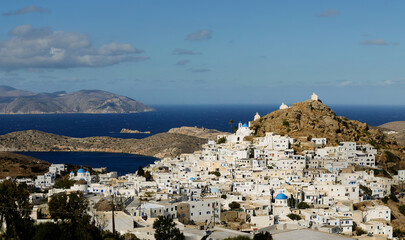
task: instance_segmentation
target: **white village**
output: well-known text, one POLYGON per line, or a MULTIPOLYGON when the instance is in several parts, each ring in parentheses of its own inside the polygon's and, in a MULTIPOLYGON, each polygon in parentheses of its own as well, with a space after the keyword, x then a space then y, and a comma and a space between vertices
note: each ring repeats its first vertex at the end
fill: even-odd
MULTIPOLYGON (((160 215, 172 219, 187 239, 223 239, 242 235, 250 237, 259 232, 270 232, 275 239, 393 239, 393 229, 390 208, 377 200, 391 195, 391 185, 404 183, 405 177, 405 170, 399 170, 396 176, 376 176, 374 172, 379 170, 375 157, 377 150, 370 144, 359 144, 355 142, 340 142, 330 146, 325 138, 314 136, 308 139, 312 148, 297 154, 292 147, 298 140, 286 135, 278 135, 272 132, 266 132, 264 137, 256 137, 246 140, 254 134, 250 123, 238 123, 237 129, 233 134, 221 135, 201 146, 201 150, 188 154, 183 154, 175 158, 164 158, 142 169, 150 175, 138 172, 118 177, 117 172, 102 172, 103 169, 93 169, 101 172, 96 175, 82 169, 69 173, 69 179, 74 181, 74 185, 66 189, 53 187, 56 176, 67 169, 64 164, 52 164, 48 173, 38 176, 35 180, 25 179, 16 179, 20 183, 24 182, 41 189, 48 189, 47 193, 32 193, 30 198, 34 206, 31 216, 37 222, 53 221, 46 217, 47 211, 46 199, 63 192, 82 192, 90 203, 89 213, 99 227, 121 233, 133 233, 141 240, 155 240, 153 223, 160 215), (113 211, 100 209, 95 205, 104 199, 109 199, 113 205, 113 211), (354 229, 361 229, 360 235, 354 229)), ((309 101, 319 101, 318 96, 314 93, 309 101)), ((279 110, 288 109, 287 105, 282 103, 279 110)), ((252 120, 260 120, 261 116, 257 113, 252 120)))

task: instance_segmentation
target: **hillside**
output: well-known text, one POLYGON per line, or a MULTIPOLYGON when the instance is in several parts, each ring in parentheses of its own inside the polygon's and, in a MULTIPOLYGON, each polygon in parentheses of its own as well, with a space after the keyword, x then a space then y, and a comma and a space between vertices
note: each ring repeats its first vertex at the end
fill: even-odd
POLYGON ((38 94, 12 88, 3 85, 0 89, 0 114, 38 114, 61 113, 133 113, 149 111, 153 111, 154 109, 140 102, 127 97, 100 90, 84 90, 68 93, 64 92, 48 93, 38 93, 38 94))
POLYGON ((347 141, 355 141, 360 144, 370 144, 380 150, 376 160, 380 163, 386 163, 388 159, 384 151, 389 151, 400 158, 397 162, 393 162, 387 163, 386 168, 393 168, 405 167, 405 155, 404 148, 393 139, 384 134, 382 130, 378 128, 371 128, 366 123, 362 123, 354 120, 350 120, 345 117, 338 116, 327 106, 320 101, 308 100, 307 101, 295 103, 289 108, 277 110, 260 118, 259 120, 252 122, 251 127, 257 137, 265 136, 265 132, 274 132, 278 134, 291 136, 297 140, 297 144, 293 147, 298 151, 305 149, 305 143, 313 137, 322 138, 327 138, 327 145, 332 146, 336 146, 338 142, 347 141))
POLYGON ((176 133, 191 136, 208 139, 211 140, 216 140, 218 135, 227 135, 231 134, 228 132, 222 132, 214 129, 200 128, 194 127, 190 127, 182 126, 184 127, 177 128, 173 128, 169 130, 169 133, 176 133))
POLYGON ((405 121, 395 121, 393 122, 386 123, 377 127, 381 128, 389 137, 391 137, 397 141, 399 143, 405 146, 405 121))
POLYGON ((47 172, 50 165, 49 163, 32 157, 26 156, 20 154, 5 152, 0 152, 0 178, 6 178, 7 176, 14 177, 29 177, 39 175, 47 172))
POLYGON ((6 151, 10 152, 21 151, 63 151, 86 152, 110 152, 140 154, 162 158, 165 157, 174 157, 184 153, 191 153, 200 149, 201 145, 206 143, 207 139, 180 134, 172 133, 161 133, 142 139, 125 139, 106 137, 75 138, 57 135, 34 130, 14 132, 0 136, 0 151, 6 151))

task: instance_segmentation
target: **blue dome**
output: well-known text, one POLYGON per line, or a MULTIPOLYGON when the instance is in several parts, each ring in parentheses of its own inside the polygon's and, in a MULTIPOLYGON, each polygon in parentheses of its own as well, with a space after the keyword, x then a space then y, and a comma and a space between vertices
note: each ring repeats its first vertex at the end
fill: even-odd
POLYGON ((281 193, 280 193, 276 196, 275 200, 276 199, 284 200, 288 198, 287 197, 285 194, 281 193))
POLYGON ((245 122, 242 127, 248 127, 248 126, 245 122))
POLYGON ((217 188, 213 187, 212 189, 211 187, 211 192, 214 193, 218 193, 221 191, 217 188))
POLYGON ((86 171, 86 173, 91 173, 88 171, 86 171))
POLYGON ((77 172, 78 173, 85 173, 84 169, 80 168, 77 172))
POLYGON ((192 180, 191 181, 196 179, 192 177, 188 180, 192 180))
POLYGON ((74 174, 74 172, 72 171, 69 173, 74 174))

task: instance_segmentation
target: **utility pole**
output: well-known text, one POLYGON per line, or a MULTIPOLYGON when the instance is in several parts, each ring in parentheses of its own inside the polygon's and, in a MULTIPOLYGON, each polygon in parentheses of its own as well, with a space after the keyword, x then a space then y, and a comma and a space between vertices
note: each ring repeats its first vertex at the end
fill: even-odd
POLYGON ((115 207, 114 198, 115 194, 113 192, 112 199, 112 231, 114 238, 115 239, 116 239, 115 226, 115 212, 114 214, 115 207))

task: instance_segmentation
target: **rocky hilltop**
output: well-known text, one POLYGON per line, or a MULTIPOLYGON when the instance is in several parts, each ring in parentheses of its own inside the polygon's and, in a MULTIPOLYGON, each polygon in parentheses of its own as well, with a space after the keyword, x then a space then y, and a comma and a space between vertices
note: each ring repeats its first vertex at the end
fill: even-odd
POLYGON ((12 177, 29 177, 39 175, 47 172, 50 165, 48 162, 37 159, 32 157, 26 156, 20 154, 5 152, 0 152, 0 178, 5 178, 9 176, 12 177))
POLYGON ((105 152, 128 153, 159 157, 159 158, 168 157, 175 157, 183 153, 191 153, 200 149, 202 144, 206 143, 207 139, 174 133, 161 133, 142 139, 126 139, 106 137, 75 138, 57 135, 34 130, 14 132, 0 136, 0 151, 12 152, 21 151, 58 151, 91 152, 105 152))
POLYGON ((169 133, 174 133, 186 135, 196 137, 203 138, 211 140, 216 140, 218 135, 227 135, 231 134, 227 132, 222 132, 214 129, 200 128, 196 127, 192 127, 182 126, 184 127, 177 128, 173 128, 169 130, 169 133))
POLYGON ((370 127, 365 123, 348 119, 342 116, 338 116, 327 106, 320 101, 314 100, 309 100, 292 104, 289 108, 277 110, 264 116, 257 120, 252 122, 251 127, 257 137, 264 136, 266 132, 274 132, 281 135, 287 135, 296 139, 297 143, 294 147, 297 151, 304 150, 302 142, 307 142, 313 137, 322 138, 326 138, 329 146, 337 145, 337 143, 344 141, 355 141, 360 144, 370 144, 379 149, 379 153, 376 157, 378 164, 384 164, 387 169, 391 169, 405 167, 405 151, 403 146, 383 132, 380 128, 370 127), (386 152, 392 152, 397 158, 394 162, 391 154, 386 152))
POLYGON ((140 102, 127 97, 100 90, 82 90, 75 92, 68 93, 64 92, 46 93, 35 93, 19 90, 5 86, 0 86, 0 114, 40 114, 63 113, 133 113, 149 111, 153 111, 154 109, 140 102))
POLYGON ((377 129, 370 129, 366 123, 362 123, 354 120, 350 120, 345 117, 337 116, 330 108, 319 101, 308 100, 306 101, 292 104, 290 108, 277 110, 253 122, 252 127, 256 136, 264 136, 265 132, 274 132, 278 134, 288 135, 297 139, 304 136, 309 137, 327 138, 328 143, 332 145, 342 141, 355 141, 361 143, 368 143, 383 144, 384 138, 383 132, 377 129))

